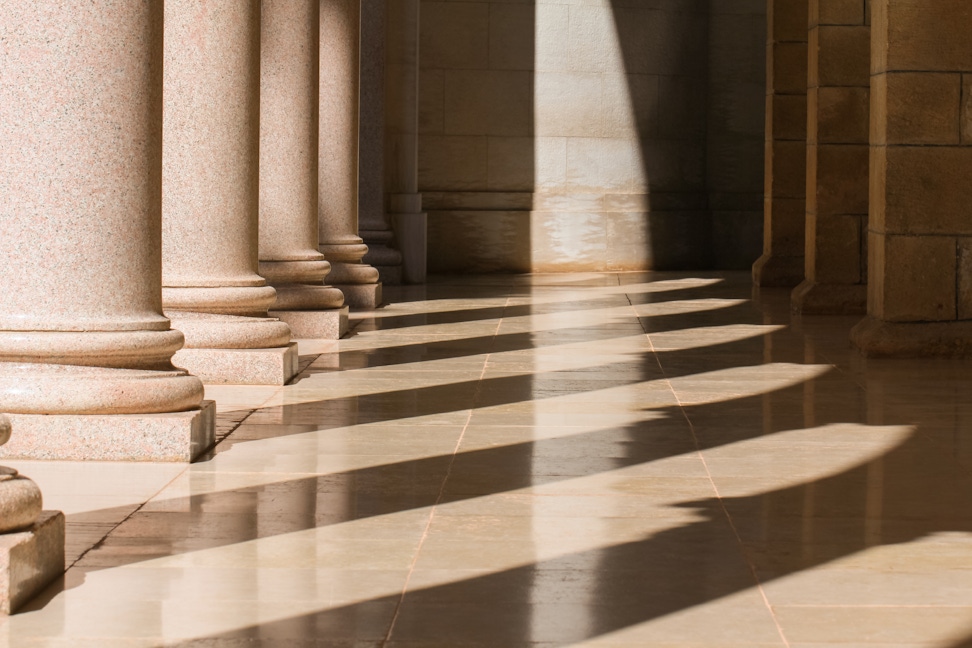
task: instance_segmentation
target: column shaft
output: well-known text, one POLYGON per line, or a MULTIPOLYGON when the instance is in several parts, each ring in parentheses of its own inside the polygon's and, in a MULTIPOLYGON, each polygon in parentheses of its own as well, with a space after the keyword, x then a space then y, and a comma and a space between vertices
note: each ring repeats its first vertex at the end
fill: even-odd
POLYGON ((174 360, 210 382, 283 383, 293 375, 296 353, 290 345, 290 329, 286 324, 266 315, 277 294, 258 273, 258 220, 260 37, 260 3, 255 0, 166 0, 165 5, 165 48, 163 146, 163 304, 174 325, 186 334, 186 347, 174 360))
POLYGON ((868 317, 852 331, 852 340, 866 355, 947 355, 972 353, 972 219, 968 217, 972 194, 972 104, 969 99, 972 88, 972 4, 953 1, 927 3, 916 0, 872 0, 872 42, 869 258, 868 317))
POLYGON ((0 208, 0 409, 10 413, 19 433, 0 455, 53 458, 151 458, 156 447, 178 442, 165 435, 186 433, 181 446, 184 459, 191 454, 190 443, 207 445, 212 437, 212 420, 206 424, 201 381, 172 366, 171 357, 183 344, 183 334, 172 329, 161 308, 161 215, 162 13, 160 4, 105 0, 82 3, 28 3, 0 0, 0 43, 0 208))
POLYGON ((331 265, 318 250, 318 166, 319 0, 263 0, 261 14, 259 193, 259 271, 278 292, 270 314, 288 323, 296 337, 338 338, 347 330, 347 312, 343 309, 344 297, 340 290, 322 285, 331 265))
POLYGON ((368 248, 358 235, 359 66, 360 42, 360 0, 322 0, 320 16, 320 59, 319 204, 320 249, 332 266, 330 280, 344 292, 346 301, 352 308, 372 308, 381 303, 378 271, 361 261, 368 248))
POLYGON ((425 282, 427 247, 426 235, 427 216, 422 209, 422 197, 418 190, 419 36, 420 0, 386 0, 385 105, 385 189, 387 196, 387 208, 394 225, 403 257, 404 279, 411 284, 425 282))
POLYGON ((362 260, 377 269, 383 284, 402 284, 402 256, 394 246, 394 233, 386 221, 384 187, 384 149, 385 119, 384 111, 385 77, 385 2, 362 2, 361 39, 359 169, 359 215, 358 232, 368 247, 368 252, 362 260))
POLYGON ((838 0, 810 0, 807 153, 805 279, 794 291, 792 300, 794 311, 810 314, 864 314, 866 307, 866 234, 868 209, 870 45, 870 23, 864 3, 838 0))
POLYGON ((763 254, 753 267, 754 282, 760 286, 796 286, 804 277, 804 250, 806 165, 808 0, 768 0, 767 83, 763 254))

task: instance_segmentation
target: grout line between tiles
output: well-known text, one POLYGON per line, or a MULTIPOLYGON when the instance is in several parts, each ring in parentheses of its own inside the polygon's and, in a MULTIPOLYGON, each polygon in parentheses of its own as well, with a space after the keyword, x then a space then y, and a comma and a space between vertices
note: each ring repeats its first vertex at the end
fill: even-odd
MULTIPOLYGON (((728 523, 737 542, 737 547, 744 561, 751 572, 755 585, 785 647, 790 648, 790 644, 769 600, 755 566, 746 554, 741 536, 726 506, 705 459, 693 424, 682 402, 672 384, 653 345, 650 334, 645 329, 645 335, 648 341, 650 351, 653 355, 665 381, 672 393, 678 407, 689 428, 693 444, 707 476, 720 507, 728 523)), ((634 305, 628 296, 629 303, 634 311, 634 305)))
MULTIPOLYGON (((429 517, 410 565, 403 585, 401 594, 397 603, 387 632, 381 644, 383 648, 390 641, 400 614, 409 585, 412 576, 435 517, 436 510, 442 501, 446 487, 465 435, 469 427, 475 408, 486 372, 491 354, 486 352, 482 368, 472 400, 468 415, 456 443, 435 501, 430 510, 429 517)), ((498 320, 493 333, 494 340, 499 333, 503 320, 502 315, 498 320)), ((504 310, 510 305, 511 298, 507 298, 504 310)))

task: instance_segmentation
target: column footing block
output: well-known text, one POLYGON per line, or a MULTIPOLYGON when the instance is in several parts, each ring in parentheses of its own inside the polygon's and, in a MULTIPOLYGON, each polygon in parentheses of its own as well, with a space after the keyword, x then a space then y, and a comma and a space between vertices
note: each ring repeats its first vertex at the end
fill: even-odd
POLYGON ((373 310, 379 307, 382 303, 382 283, 375 283, 373 284, 335 284, 333 287, 339 288, 343 293, 345 297, 345 303, 353 310, 373 310))
POLYGON ((349 329, 348 318, 349 308, 345 306, 337 309, 310 311, 270 311, 270 316, 277 318, 289 325, 291 329, 293 338, 306 339, 318 339, 337 340, 344 336, 349 329))
POLYGON ((0 448, 0 458, 78 461, 125 461, 190 462, 215 443, 215 402, 204 401, 199 409, 182 412, 150 414, 80 415, 7 414, 16 431, 8 443, 0 448))
POLYGON ((184 348, 174 354, 171 363, 198 377, 205 383, 218 384, 261 385, 284 385, 294 377, 298 370, 298 355, 296 343, 292 342, 286 346, 260 349, 234 349, 184 348))
POLYGON ((865 357, 895 357, 899 358, 949 356, 972 357, 972 321, 968 320, 940 322, 889 322, 868 316, 853 328, 850 335, 852 342, 865 357))
POLYGON ((764 254, 754 264, 752 270, 754 285, 762 287, 782 287, 791 288, 795 287, 805 279, 805 261, 803 256, 788 257, 764 254))
POLYGON ((63 574, 65 570, 65 517, 60 511, 44 511, 32 527, 23 531, 0 534, 0 614, 10 615, 63 574))
POLYGON ((795 288, 791 296, 791 308, 794 313, 806 315, 865 315, 867 310, 867 286, 859 284, 823 284, 805 280, 795 288))

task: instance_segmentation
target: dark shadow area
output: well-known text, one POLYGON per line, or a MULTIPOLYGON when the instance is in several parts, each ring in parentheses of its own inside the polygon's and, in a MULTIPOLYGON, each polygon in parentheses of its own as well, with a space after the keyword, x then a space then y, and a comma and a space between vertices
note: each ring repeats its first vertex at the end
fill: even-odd
POLYGON ((611 0, 615 25, 622 52, 632 110, 635 116, 649 196, 649 211, 644 215, 647 221, 649 256, 655 269, 748 269, 761 252, 762 224, 764 97, 765 93, 765 6, 710 0, 690 0, 659 6, 624 0, 611 0))

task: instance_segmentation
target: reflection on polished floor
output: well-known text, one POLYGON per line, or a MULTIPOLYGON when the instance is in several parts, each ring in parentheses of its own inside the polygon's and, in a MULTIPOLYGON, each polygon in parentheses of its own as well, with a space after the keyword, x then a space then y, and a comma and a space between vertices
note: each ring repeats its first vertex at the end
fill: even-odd
POLYGON ((390 306, 361 316, 353 336, 338 343, 303 343, 304 371, 286 387, 214 387, 223 439, 212 454, 192 465, 16 463, 69 518, 67 577, 21 613, 0 621, 0 646, 327 646, 339 648, 757 646, 971 646, 972 626, 972 363, 957 361, 866 361, 851 351, 846 337, 854 318, 790 319, 787 293, 752 294, 748 275, 632 273, 441 278, 426 286, 388 290, 390 306))

